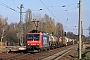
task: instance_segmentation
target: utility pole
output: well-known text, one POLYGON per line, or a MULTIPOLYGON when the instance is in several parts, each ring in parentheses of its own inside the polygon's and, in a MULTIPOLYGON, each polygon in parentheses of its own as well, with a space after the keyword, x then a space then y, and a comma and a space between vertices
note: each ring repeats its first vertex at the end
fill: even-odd
POLYGON ((79 55, 79 60, 83 59, 82 58, 81 47, 81 41, 82 43, 81 39, 82 31, 81 33, 82 29, 81 27, 83 26, 81 26, 82 20, 82 7, 81 9, 82 5, 81 0, 79 0, 79 19, 78 30, 78 34, 79 44, 78 42, 79 47, 78 45, 79 50, 78 51, 79 53, 78 57, 79 55))
POLYGON ((24 45, 23 44, 23 27, 22 16, 22 12, 23 4, 21 4, 20 7, 20 46, 24 45))

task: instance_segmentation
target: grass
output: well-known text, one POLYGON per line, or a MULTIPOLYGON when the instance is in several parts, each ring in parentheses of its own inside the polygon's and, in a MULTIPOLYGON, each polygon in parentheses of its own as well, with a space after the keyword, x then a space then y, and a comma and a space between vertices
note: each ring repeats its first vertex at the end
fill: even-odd
POLYGON ((86 55, 89 59, 90 57, 90 53, 89 51, 86 55))
MULTIPOLYGON (((82 55, 82 59, 80 60, 90 60, 90 48, 87 49, 86 47, 85 51, 81 51, 83 52, 82 55)), ((73 60, 79 60, 78 57, 78 51, 72 59, 73 60)))
POLYGON ((89 59, 90 60, 90 50, 89 52, 85 54, 85 58, 83 59, 89 59))
MULTIPOLYGON (((82 59, 81 60, 90 60, 90 51, 86 52, 83 54, 82 55, 82 59)), ((73 60, 80 60, 78 58, 78 54, 77 53, 74 57, 74 58, 71 59, 73 60)))

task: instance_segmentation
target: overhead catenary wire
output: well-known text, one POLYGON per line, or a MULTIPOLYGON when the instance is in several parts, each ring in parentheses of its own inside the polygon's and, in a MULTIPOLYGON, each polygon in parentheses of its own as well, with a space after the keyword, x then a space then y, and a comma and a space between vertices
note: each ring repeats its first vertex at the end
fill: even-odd
POLYGON ((57 13, 57 12, 52 5, 49 0, 48 0, 51 6, 56 13, 63 19, 65 18, 61 17, 59 13, 57 13))
MULTIPOLYGON (((47 10, 48 8, 48 10, 56 19, 57 20, 59 21, 59 19, 57 19, 57 18, 52 12, 49 8, 53 8, 53 9, 56 13, 56 9, 55 11, 54 7, 56 7, 51 5, 51 7, 47 7, 44 3, 44 2, 40 0, 46 8, 47 10)), ((63 5, 58 7, 64 7, 71 6, 79 3, 73 3, 75 4, 63 5)), ((59 13, 57 13, 62 19, 66 19, 62 17, 61 17, 59 13)), ((68 19, 67 17, 66 22, 68 19)), ((50 1, 49 3, 51 4, 50 1)), ((68 9, 64 9, 67 10, 68 10, 68 9)), ((73 9, 75 9, 74 7, 73 9)), ((70 7, 70 9, 71 9, 71 8, 70 7)), ((69 10, 69 11, 70 11, 71 10, 69 10)))
POLYGON ((19 12, 12 8, 8 6, 0 1, 1 4, 0 5, 10 9, 11 10, 15 11, 15 12, 19 13, 19 12))
MULTIPOLYGON (((66 28, 67 26, 68 17, 66 19, 60 16, 60 14, 56 11, 52 5, 49 0, 48 0, 49 2, 49 3, 53 9, 61 18, 66 20, 66 28)), ((68 5, 62 5, 64 6, 60 6, 62 7, 66 7, 68 5)), ((67 15, 68 16, 68 12, 67 15)), ((65 9, 65 11, 66 11, 66 10, 65 9)))
POLYGON ((40 0, 42 3, 48 10, 59 22, 59 19, 57 18, 56 17, 50 10, 44 3, 40 0))
POLYGON ((79 3, 75 3, 73 4, 66 5, 58 6, 51 6, 54 7, 65 7, 72 6, 76 4, 77 6, 78 4, 79 3))
POLYGON ((12 0, 12 2, 16 7, 16 8, 20 9, 16 4, 14 0, 12 0))

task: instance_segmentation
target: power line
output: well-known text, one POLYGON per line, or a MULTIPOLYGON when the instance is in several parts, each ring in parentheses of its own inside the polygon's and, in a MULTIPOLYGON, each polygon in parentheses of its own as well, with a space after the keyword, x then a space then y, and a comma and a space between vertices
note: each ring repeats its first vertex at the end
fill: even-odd
POLYGON ((78 3, 74 3, 74 4, 65 5, 59 6, 51 6, 54 7, 64 7, 71 6, 77 4, 78 6, 78 3))
POLYGON ((19 9, 20 9, 16 4, 14 0, 12 0, 13 4, 19 9))
POLYGON ((19 12, 12 8, 8 6, 0 1, 1 4, 0 5, 5 6, 3 7, 9 8, 9 9, 14 11, 18 13, 19 13, 19 12))
POLYGON ((56 17, 50 10, 44 3, 40 0, 42 3, 48 10, 55 18, 59 21, 56 17))
POLYGON ((58 13, 51 4, 49 0, 48 0, 51 6, 55 12, 57 12, 57 14, 63 19, 65 18, 61 17, 59 13, 58 13))

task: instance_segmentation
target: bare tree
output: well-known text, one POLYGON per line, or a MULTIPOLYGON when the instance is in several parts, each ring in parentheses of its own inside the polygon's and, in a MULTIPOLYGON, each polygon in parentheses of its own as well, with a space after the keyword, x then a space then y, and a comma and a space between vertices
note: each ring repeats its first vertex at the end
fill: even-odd
POLYGON ((73 39, 75 39, 75 34, 72 32, 67 32, 67 37, 73 39))
POLYGON ((48 32, 50 35, 53 31, 55 34, 55 26, 54 19, 53 19, 46 14, 44 16, 44 22, 43 20, 44 26, 45 33, 46 32, 48 32))
POLYGON ((32 12, 29 8, 26 12, 25 18, 24 31, 25 32, 27 33, 28 32, 32 30, 33 29, 33 25, 34 25, 32 21, 32 12))
POLYGON ((9 24, 8 28, 9 26, 6 38, 8 44, 11 45, 16 45, 14 44, 19 43, 19 25, 17 23, 13 23, 9 24))
POLYGON ((0 38, 1 42, 5 41, 2 39, 5 38, 6 34, 7 36, 6 32, 8 29, 8 27, 7 18, 3 18, 0 14, 0 38))
POLYGON ((64 32, 63 25, 62 24, 58 22, 56 25, 56 34, 58 37, 62 37, 64 32))

